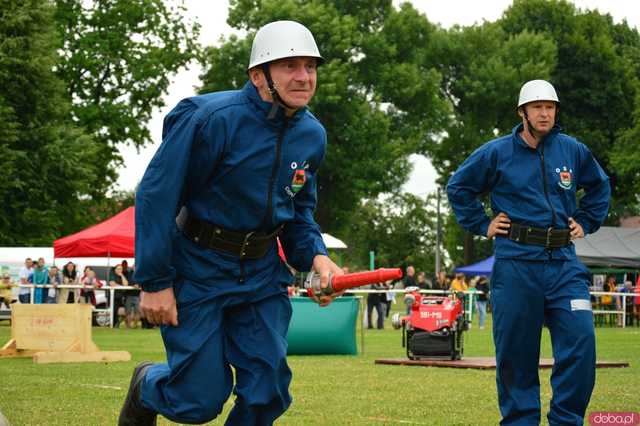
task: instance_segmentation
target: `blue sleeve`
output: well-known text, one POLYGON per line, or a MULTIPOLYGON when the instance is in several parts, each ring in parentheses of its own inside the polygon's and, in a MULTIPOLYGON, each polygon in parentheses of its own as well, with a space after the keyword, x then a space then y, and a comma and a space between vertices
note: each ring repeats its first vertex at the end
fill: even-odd
POLYGON ((142 286, 143 291, 152 292, 159 291, 172 286, 175 278, 175 271, 171 264, 173 240, 177 233, 177 227, 175 221, 178 212, 182 206, 185 182, 192 154, 196 148, 198 152, 204 151, 202 145, 206 142, 213 146, 207 148, 214 151, 218 150, 215 137, 210 137, 216 133, 214 121, 210 116, 204 124, 200 123, 197 112, 197 104, 186 98, 178 104, 165 118, 163 125, 163 141, 150 163, 137 190, 135 208, 136 239, 135 244, 136 266, 133 280, 142 286))
POLYGON ((606 217, 608 212, 611 193, 609 178, 593 156, 589 149, 583 143, 578 143, 579 164, 577 189, 584 189, 585 192, 579 203, 579 207, 573 215, 573 217, 583 228, 585 235, 593 233, 597 231, 606 217))
POLYGON ((479 201, 478 196, 488 190, 489 175, 491 162, 488 160, 489 154, 486 145, 479 148, 467 158, 449 180, 447 187, 447 193, 449 202, 456 216, 458 223, 465 229, 474 234, 486 236, 491 219, 487 216, 484 208, 481 202, 479 201))
POLYGON ((322 239, 321 231, 319 226, 315 221, 313 216, 317 200, 317 170, 308 171, 308 179, 306 183, 294 198, 294 205, 295 211, 293 221, 287 223, 284 227, 280 238, 285 255, 289 264, 299 271, 310 271, 312 266, 313 260, 316 255, 328 255, 326 247, 322 239))

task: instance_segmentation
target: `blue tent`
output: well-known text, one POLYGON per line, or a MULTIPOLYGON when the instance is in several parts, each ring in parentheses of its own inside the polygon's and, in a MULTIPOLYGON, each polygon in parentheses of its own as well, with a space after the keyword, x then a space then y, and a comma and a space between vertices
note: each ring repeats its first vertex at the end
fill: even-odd
POLYGON ((466 275, 471 275, 490 276, 491 274, 494 262, 494 256, 491 256, 488 258, 473 264, 466 266, 456 268, 454 272, 460 272, 466 275))

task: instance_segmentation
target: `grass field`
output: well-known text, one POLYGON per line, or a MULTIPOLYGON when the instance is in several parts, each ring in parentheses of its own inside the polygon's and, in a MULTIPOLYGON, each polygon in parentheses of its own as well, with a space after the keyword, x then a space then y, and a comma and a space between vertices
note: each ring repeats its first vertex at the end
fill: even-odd
MULTIPOLYGON (((400 344, 400 331, 387 329, 365 331, 365 353, 357 356, 291 356, 289 362, 294 374, 291 390, 294 401, 287 413, 277 422, 282 425, 495 425, 499 422, 494 371, 373 365, 376 358, 402 357, 404 352, 400 344)), ((101 364, 59 364, 37 365, 29 359, 0 359, 0 408, 13 426, 32 425, 114 425, 128 386, 133 366, 141 360, 164 361, 164 350, 158 330, 117 330, 93 328, 94 340, 102 350, 129 350, 134 360, 127 363, 101 364)), ((629 361, 631 368, 598 370, 596 387, 588 411, 640 411, 640 328, 598 328, 597 332, 598 358, 615 361, 629 361)), ((490 326, 484 330, 474 328, 466 334, 465 356, 494 356, 490 326)), ((549 370, 540 372, 543 413, 547 410, 550 393, 549 370)), ((0 326, 0 345, 9 340, 10 328, 5 321, 0 326)), ((542 343, 542 357, 551 357, 549 336, 545 331, 542 343)), ((229 400, 221 417, 209 424, 222 424, 233 403, 229 400)), ((159 425, 173 424, 161 418, 159 425)))

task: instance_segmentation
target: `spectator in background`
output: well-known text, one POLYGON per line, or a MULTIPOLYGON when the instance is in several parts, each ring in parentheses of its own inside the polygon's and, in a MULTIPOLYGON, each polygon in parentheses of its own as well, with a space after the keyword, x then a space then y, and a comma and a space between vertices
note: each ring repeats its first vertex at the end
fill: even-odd
MULTIPOLYGON (((45 265, 45 261, 41 256, 34 268, 32 275, 32 284, 37 285, 45 285, 49 283, 48 276, 48 270, 45 265)), ((41 304, 46 302, 46 289, 42 287, 36 287, 34 294, 35 304, 41 304)))
POLYGON ((121 263, 123 271, 123 275, 127 278, 128 282, 132 282, 133 273, 133 269, 128 267, 128 261, 123 259, 121 263))
POLYGON ((487 306, 489 295, 489 288, 488 281, 486 277, 481 277, 478 281, 476 285, 476 289, 480 292, 477 296, 476 307, 478 312, 479 322, 479 328, 484 329, 486 318, 487 306))
POLYGON ((126 323, 127 328, 136 328, 136 324, 140 319, 140 311, 139 307, 140 301, 140 286, 137 284, 129 284, 136 288, 135 290, 128 290, 126 296, 125 301, 126 323))
POLYGON ((57 303, 58 286, 62 284, 62 279, 57 267, 54 265, 49 268, 48 273, 48 283, 50 286, 47 290, 46 298, 45 299, 45 303, 49 304, 53 304, 57 303))
MULTIPOLYGON (((72 262, 68 262, 64 267, 62 273, 62 281, 63 285, 79 285, 80 279, 76 269, 76 265, 72 262)), ((58 303, 75 303, 79 298, 79 289, 68 288, 60 289, 58 303)))
POLYGON ((84 274, 80 281, 80 282, 83 287, 81 290, 80 299, 80 303, 91 304, 94 306, 96 305, 96 301, 94 289, 97 288, 101 288, 103 284, 96 276, 95 271, 91 267, 87 266, 84 270, 84 274))
POLYGON ((126 273, 126 266, 128 270, 126 259, 121 265, 117 265, 114 270, 116 284, 119 284, 123 286, 132 286, 136 288, 135 290, 129 290, 125 291, 125 301, 124 303, 126 319, 126 328, 135 328, 137 323, 140 318, 139 303, 140 287, 136 284, 130 283, 129 278, 126 273))
MULTIPOLYGON (((600 301, 602 309, 606 311, 613 311, 615 308, 615 301, 611 295, 602 295, 600 301)), ((613 275, 609 275, 604 285, 603 290, 605 292, 616 292, 616 277, 613 275)), ((615 314, 604 314, 605 324, 611 326, 615 325, 615 314)))
POLYGON ((413 266, 409 265, 406 269, 405 277, 403 279, 403 285, 405 289, 409 287, 413 287, 417 286, 417 283, 415 277, 415 270, 413 266))
POLYGON ((430 286, 426 279, 426 277, 425 272, 420 271, 417 275, 417 286, 422 290, 429 290, 430 286))
MULTIPOLYGON (((118 327, 122 319, 127 317, 126 308, 126 299, 127 295, 125 291, 114 290, 113 294, 114 300, 114 307, 112 313, 112 319, 114 327, 118 327)), ((111 272, 111 278, 109 281, 109 286, 115 288, 125 286, 129 286, 129 282, 127 277, 124 273, 124 269, 122 263, 114 267, 111 272)), ((127 328, 129 328, 129 324, 127 323, 127 328)))
POLYGON ((473 277, 469 282, 467 290, 468 294, 466 294, 464 298, 465 304, 463 305, 465 308, 465 312, 469 312, 468 313, 469 328, 471 328, 474 316, 476 309, 476 302, 477 294, 476 296, 477 291, 476 286, 479 277, 473 277))
MULTIPOLYGON (((367 329, 373 329, 372 312, 375 308, 377 315, 377 329, 384 329, 385 307, 386 297, 386 293, 369 293, 367 296, 367 329)), ((372 290, 381 290, 384 288, 382 284, 374 284, 370 286, 372 290)))
MULTIPOLYGON (((383 301, 385 304, 385 318, 389 318, 390 313, 391 309, 393 303, 395 303, 395 294, 393 291, 389 291, 384 294, 383 301)), ((390 280, 385 283, 385 287, 390 290, 394 290, 394 284, 393 280, 390 280)))
POLYGON ((439 271, 439 272, 433 281, 432 289, 437 290, 446 290, 450 287, 448 282, 446 273, 443 271, 439 271))
POLYGON ((640 326, 640 276, 638 276, 636 283, 636 285, 634 291, 635 296, 634 299, 634 304, 633 315, 636 321, 636 326, 640 326))
POLYGON ((456 272, 455 277, 451 283, 451 288, 449 289, 453 292, 463 292, 468 290, 468 286, 466 282, 465 275, 462 273, 457 273, 456 272))
MULTIPOLYGON (((621 296, 614 296, 614 300, 615 310, 618 311, 622 311, 623 309, 623 301, 621 296)), ((624 293, 625 291, 625 284, 626 283, 622 282, 616 284, 615 292, 620 293, 624 293)), ((617 325, 620 327, 624 326, 623 325, 623 318, 621 314, 616 314, 617 321, 617 325)))
POLYGON ((12 289, 15 285, 11 280, 10 274, 5 273, 2 277, 2 281, 0 281, 0 309, 4 303, 7 309, 10 309, 10 305, 13 301, 12 289))
POLYGON ((622 299, 624 300, 625 318, 625 326, 633 326, 634 318, 633 310, 634 304, 634 289, 631 281, 625 281, 624 286, 620 291, 622 293, 626 293, 626 296, 622 299))
MULTIPOLYGON (((22 285, 27 285, 31 282, 30 277, 33 271, 33 262, 31 258, 26 258, 24 266, 20 269, 19 274, 19 283, 22 285)), ((30 296, 30 287, 20 287, 19 294, 19 299, 20 303, 31 303, 30 296)))

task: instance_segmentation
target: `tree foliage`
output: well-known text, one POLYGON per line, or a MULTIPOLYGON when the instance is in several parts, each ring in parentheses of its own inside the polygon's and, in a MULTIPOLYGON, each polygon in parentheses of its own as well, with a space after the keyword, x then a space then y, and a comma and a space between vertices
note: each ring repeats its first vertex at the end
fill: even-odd
POLYGON ((609 223, 615 223, 626 209, 637 210, 638 205, 637 190, 640 181, 638 173, 640 168, 626 165, 628 159, 637 153, 637 147, 628 139, 638 132, 636 113, 640 107, 639 99, 640 87, 640 35, 626 23, 614 24, 611 16, 594 11, 580 11, 567 1, 516 0, 499 22, 508 34, 515 35, 527 31, 545 34, 552 38, 557 46, 557 64, 552 70, 550 78, 557 89, 561 101, 560 120, 565 131, 586 143, 612 179, 612 209, 609 216, 609 223))
POLYGON ((414 195, 406 193, 393 195, 380 199, 364 201, 358 209, 354 211, 349 229, 344 235, 349 244, 349 248, 344 258, 346 263, 354 269, 368 269, 370 249, 375 252, 376 267, 404 267, 408 265, 413 265, 419 270, 433 273, 435 269, 435 213, 434 204, 432 198, 425 201, 414 195))
POLYGON ((63 82, 52 71, 56 63, 56 34, 52 17, 54 11, 48 3, 36 0, 25 1, 1 0, 0 20, 0 119, 2 123, 0 134, 0 198, 4 211, 0 218, 0 245, 48 245, 60 232, 64 232, 76 216, 75 204, 79 196, 89 192, 93 174, 99 173, 97 161, 99 148, 96 142, 68 119, 70 104, 65 95, 63 82))
POLYGON ((98 1, 72 0, 28 1, 0 0, 0 118, 3 124, 0 134, 0 198, 3 204, 3 214, 0 218, 0 242, 5 245, 50 245, 54 239, 92 224, 128 201, 128 196, 116 193, 106 196, 117 175, 116 170, 122 163, 117 148, 126 142, 140 147, 151 140, 147 126, 153 109, 162 105, 171 75, 199 53, 196 43, 197 27, 183 20, 181 8, 168 7, 162 0, 102 0, 98 1))
POLYGON ((248 32, 246 39, 232 36, 219 46, 207 49, 202 92, 239 88, 245 81, 251 42, 256 29, 270 21, 288 19, 299 21, 311 30, 326 61, 319 69, 318 89, 310 108, 327 129, 329 141, 325 164, 319 173, 319 198, 317 218, 322 227, 333 233, 348 228, 351 216, 364 198, 375 198, 379 193, 396 191, 407 178, 410 170, 407 158, 426 141, 425 134, 435 129, 444 111, 444 103, 438 98, 436 89, 440 76, 425 59, 426 54, 420 47, 430 39, 434 28, 408 4, 397 10, 389 0, 357 1, 320 0, 308 2, 263 0, 239 0, 231 2, 228 24, 248 32))
POLYGON ((60 50, 61 56, 56 72, 67 84, 67 96, 73 101, 72 112, 74 119, 100 142, 101 166, 92 183, 92 196, 100 198, 117 178, 117 167, 123 163, 117 148, 123 144, 132 144, 138 148, 152 141, 147 126, 154 109, 164 106, 163 96, 167 91, 171 76, 199 54, 197 40, 199 26, 189 22, 183 16, 184 6, 171 7, 164 0, 55 0, 57 28, 61 36, 60 50))

